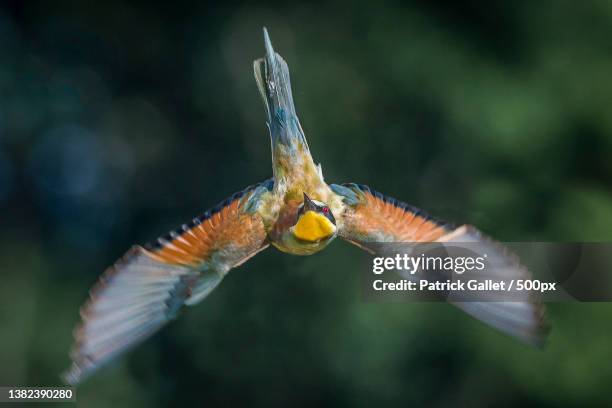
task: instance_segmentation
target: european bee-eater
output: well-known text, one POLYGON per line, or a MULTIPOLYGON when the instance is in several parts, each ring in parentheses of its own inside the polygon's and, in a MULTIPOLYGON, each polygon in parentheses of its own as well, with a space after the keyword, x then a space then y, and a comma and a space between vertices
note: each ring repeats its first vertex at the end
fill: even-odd
MULTIPOLYGON (((473 227, 465 225, 457 227, 429 216, 419 209, 383 195, 366 186, 358 184, 327 184, 324 180, 321 166, 314 163, 293 103, 288 66, 282 57, 274 51, 268 33, 264 28, 265 57, 254 61, 254 75, 264 104, 271 140, 273 177, 235 194, 215 207, 148 245, 132 247, 124 256, 104 273, 81 310, 82 321, 75 331, 75 345, 71 355, 73 362, 64 377, 69 384, 76 384, 103 365, 150 336, 176 316, 181 308, 199 303, 221 282, 228 272, 271 245, 284 252, 296 255, 310 255, 322 250, 338 236, 365 249, 372 242, 482 242, 504 265, 504 278, 528 278, 529 274, 515 259, 473 227)), ((531 343, 541 341, 544 326, 542 305, 526 296, 520 302, 460 302, 455 305, 497 329, 531 343)))

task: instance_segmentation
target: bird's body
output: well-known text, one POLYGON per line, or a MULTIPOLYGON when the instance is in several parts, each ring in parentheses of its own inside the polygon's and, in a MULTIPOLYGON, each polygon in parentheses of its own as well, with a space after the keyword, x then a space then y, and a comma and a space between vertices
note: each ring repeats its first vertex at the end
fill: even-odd
MULTIPOLYGON (((469 226, 456 227, 433 218, 416 208, 394 199, 386 197, 366 186, 355 184, 328 184, 324 181, 321 166, 314 163, 293 103, 287 64, 273 49, 265 29, 266 57, 254 62, 255 77, 265 105, 272 146, 273 178, 247 188, 175 230, 144 247, 136 246, 106 272, 90 294, 90 299, 81 310, 83 321, 75 333, 76 343, 72 354, 73 364, 64 377, 69 383, 76 384, 104 364, 151 335, 176 315, 183 305, 192 305, 201 301, 219 284, 229 271, 271 245, 284 252, 295 255, 310 255, 322 250, 338 236, 361 247, 372 250, 370 244, 377 242, 479 242, 490 247, 491 252, 505 267, 506 276, 526 277, 529 273, 491 241, 469 226)), ((500 330, 532 343, 540 342, 543 331, 542 306, 526 298, 515 305, 492 301, 490 307, 478 302, 455 304, 467 312, 500 330)))

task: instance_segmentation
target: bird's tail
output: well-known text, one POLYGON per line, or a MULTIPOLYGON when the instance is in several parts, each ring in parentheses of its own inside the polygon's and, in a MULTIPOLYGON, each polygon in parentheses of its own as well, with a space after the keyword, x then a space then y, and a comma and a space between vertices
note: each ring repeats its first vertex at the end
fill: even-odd
POLYGON ((287 64, 281 56, 274 51, 266 28, 264 28, 264 37, 266 52, 265 57, 254 61, 254 72, 258 87, 265 106, 268 124, 272 141, 273 155, 277 155, 279 146, 283 146, 283 151, 293 155, 298 151, 309 152, 306 140, 295 110, 291 89, 289 70, 287 64))

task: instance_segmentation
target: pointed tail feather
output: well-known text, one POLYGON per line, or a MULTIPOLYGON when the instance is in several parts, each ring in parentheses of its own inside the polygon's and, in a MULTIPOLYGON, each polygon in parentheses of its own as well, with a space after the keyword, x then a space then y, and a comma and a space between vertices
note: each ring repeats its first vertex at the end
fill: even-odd
POLYGON ((281 56, 274 51, 266 28, 264 28, 264 37, 266 52, 266 57, 254 61, 254 72, 259 91, 263 99, 266 111, 268 124, 272 140, 273 150, 280 144, 285 146, 292 152, 304 149, 308 151, 307 143, 295 110, 291 89, 289 70, 287 64, 281 56))

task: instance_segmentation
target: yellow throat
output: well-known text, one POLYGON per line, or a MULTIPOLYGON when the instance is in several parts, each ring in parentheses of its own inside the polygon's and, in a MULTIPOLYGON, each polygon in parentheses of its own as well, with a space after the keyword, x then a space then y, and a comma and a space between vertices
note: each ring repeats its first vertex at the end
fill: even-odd
POLYGON ((329 237, 335 233, 336 227, 328 218, 321 214, 313 211, 308 211, 299 218, 297 223, 293 228, 293 232, 296 237, 301 240, 311 242, 316 242, 329 237))

